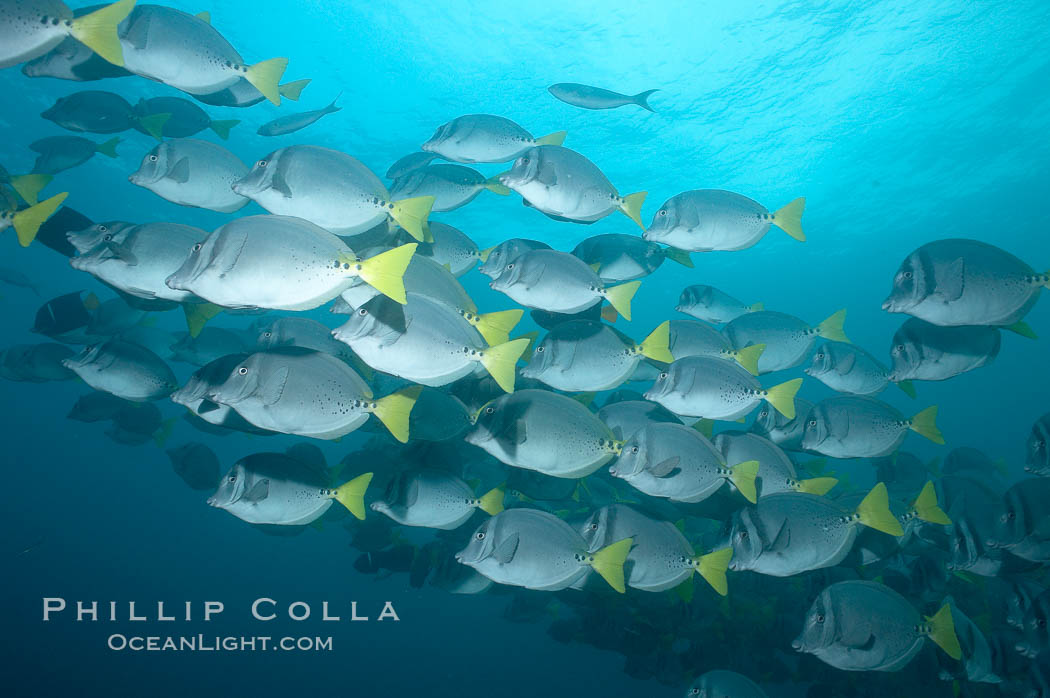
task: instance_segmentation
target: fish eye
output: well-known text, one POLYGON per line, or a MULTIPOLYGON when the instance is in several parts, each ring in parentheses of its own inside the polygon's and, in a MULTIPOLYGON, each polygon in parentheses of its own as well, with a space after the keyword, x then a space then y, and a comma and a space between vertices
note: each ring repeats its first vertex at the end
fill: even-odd
POLYGON ((368 311, 364 308, 360 308, 357 312, 358 312, 358 315, 363 317, 368 315, 368 311))
POLYGON ((758 413, 759 418, 764 418, 768 417, 770 411, 766 410, 762 410, 758 413))
POLYGON ((530 164, 530 158, 527 156, 523 156, 521 159, 521 164, 526 165, 530 164))
POLYGON ((198 242, 193 246, 192 251, 195 252, 199 252, 202 248, 202 243, 198 242))
POLYGON ((657 215, 662 217, 667 215, 667 210, 665 209, 660 209, 657 213, 657 215))
POLYGON ((266 160, 259 160, 257 163, 257 167, 261 168, 265 168, 268 164, 266 160))
POLYGON ((238 368, 238 374, 243 376, 247 374, 248 372, 248 368, 244 366, 242 366, 238 368))
POLYGON ((108 227, 104 225, 101 224, 97 226, 98 231, 104 233, 108 232, 108 227))
POLYGON ((538 347, 537 347, 536 351, 538 352, 536 353, 541 353, 544 351, 544 347, 542 345, 538 347))
POLYGON ((744 540, 748 539, 749 535, 747 531, 746 530, 742 530, 739 534, 740 539, 744 540))
POLYGON ((230 475, 228 478, 228 482, 232 484, 233 483, 235 483, 236 479, 236 475, 230 475))
POLYGON ((698 696, 700 693, 700 689, 697 687, 693 687, 690 691, 690 695, 698 696))
POLYGON ((156 162, 158 159, 159 158, 155 155, 151 154, 148 158, 150 162, 156 162))
POLYGON ((808 422, 808 426, 811 427, 816 427, 817 425, 817 421, 815 420, 811 420, 808 422))
POLYGON ((639 452, 639 447, 635 446, 634 445, 631 449, 631 453, 634 454, 640 453, 639 452))
POLYGON ((663 380, 667 378, 669 373, 665 372, 661 372, 659 375, 659 380, 663 380))
POLYGON ((910 271, 905 271, 903 274, 903 278, 907 280, 908 280, 912 279, 913 275, 914 274, 910 271))
POLYGON ((823 359, 825 356, 825 354, 823 353, 818 353, 817 356, 818 359, 823 359))
POLYGON ((597 523, 591 523, 588 528, 592 531, 597 531, 599 527, 597 523))
POLYGON ((104 241, 112 241, 113 237, 112 234, 106 234, 103 238, 104 241))
POLYGON ((823 624, 825 620, 825 616, 822 614, 818 614, 815 619, 818 624, 823 624))
POLYGON ((506 268, 507 270, 511 270, 515 267, 514 263, 509 263, 506 268))
POLYGON ((903 353, 905 348, 903 344, 899 344, 895 346, 895 350, 898 352, 903 353))
POLYGON ((490 415, 494 413, 494 411, 495 411, 493 407, 486 407, 485 409, 485 413, 490 415))
POLYGON ((482 531, 478 531, 474 536, 477 541, 481 541, 485 539, 486 534, 482 531))
POLYGON ((268 338, 272 336, 272 332, 268 331, 267 331, 263 333, 264 338, 268 338))

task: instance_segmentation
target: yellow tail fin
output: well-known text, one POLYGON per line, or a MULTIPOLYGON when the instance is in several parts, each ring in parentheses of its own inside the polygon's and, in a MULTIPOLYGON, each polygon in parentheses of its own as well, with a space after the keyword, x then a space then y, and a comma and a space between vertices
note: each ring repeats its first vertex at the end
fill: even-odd
POLYGON ((490 247, 479 250, 478 254, 479 260, 483 263, 487 261, 491 253, 495 248, 495 246, 490 247))
POLYGON ((695 569, 709 584, 720 596, 726 596, 728 592, 728 587, 726 573, 733 554, 733 548, 725 548, 694 558, 695 569))
POLYGON ((491 516, 495 516, 504 510, 503 500, 504 501, 505 490, 503 486, 499 486, 489 491, 480 497, 478 507, 483 511, 491 516))
POLYGON ((210 12, 206 11, 200 11, 195 16, 199 19, 209 24, 211 23, 211 16, 210 12))
POLYGON ((12 221, 20 245, 27 248, 35 238, 41 226, 61 205, 68 195, 68 191, 54 196, 42 202, 14 214, 12 221))
POLYGON ((612 287, 606 288, 603 293, 604 298, 608 301, 615 310, 627 320, 631 321, 631 301, 640 286, 641 281, 632 281, 612 287))
POLYGON ((761 355, 766 347, 766 344, 756 344, 737 350, 730 350, 727 354, 752 375, 759 375, 758 364, 761 355))
POLYGON ((795 487, 796 491, 822 496, 831 490, 838 484, 838 479, 831 477, 817 477, 798 481, 795 487))
POLYGON ((645 228, 641 218, 641 211, 643 203, 648 193, 644 191, 626 195, 621 199, 620 210, 640 227, 644 232, 645 228))
POLYGON ((757 312, 764 311, 765 307, 763 302, 756 302, 747 307, 747 312, 757 312))
POLYGON ((844 332, 844 323, 847 313, 847 309, 841 309, 830 316, 819 324, 816 329, 820 336, 830 340, 849 343, 850 341, 844 332))
POLYGON ((298 101, 304 88, 310 83, 311 79, 302 79, 280 85, 278 90, 281 96, 293 101, 298 101))
POLYGON ((937 496, 935 487, 933 481, 927 481, 914 503, 913 502, 912 508, 916 515, 922 520, 931 523, 945 525, 949 525, 953 522, 940 507, 937 500, 937 496))
POLYGON ((281 97, 279 83, 288 63, 288 59, 283 57, 265 60, 253 65, 248 66, 243 77, 250 83, 272 103, 279 106, 281 97))
POLYGON ((511 193, 511 189, 499 181, 499 175, 488 178, 485 180, 484 185, 485 188, 494 193, 503 196, 507 196, 511 193))
POLYGON ((1034 330, 1025 321, 1019 321, 1010 325, 1004 326, 1000 329, 1010 331, 1020 336, 1033 340, 1038 339, 1038 336, 1034 330))
POLYGON ((936 423, 936 419, 938 407, 935 405, 927 408, 914 415, 909 421, 909 426, 911 430, 916 432, 933 442, 944 446, 945 441, 936 423))
POLYGON ((730 473, 728 478, 736 488, 749 502, 754 503, 757 501, 757 496, 756 479, 760 465, 758 460, 752 460, 739 463, 730 468, 730 473))
POLYGON ((952 659, 959 660, 963 653, 954 626, 954 622, 949 604, 944 604, 934 616, 925 618, 929 625, 928 636, 952 659))
POLYGON ((29 205, 34 205, 38 203, 38 197, 40 192, 52 179, 52 175, 38 174, 28 174, 26 175, 16 175, 10 177, 10 185, 23 200, 29 205))
POLYGON ((801 225, 801 219, 804 211, 805 203, 805 198, 801 197, 792 201, 775 212, 772 220, 773 224, 780 228, 793 238, 799 241, 805 241, 806 238, 801 225))
POLYGON ((794 399, 803 381, 800 377, 767 389, 764 394, 764 399, 786 418, 790 419, 794 419, 796 415, 794 399))
POLYGON ((613 589, 620 593, 625 593, 624 565, 626 561, 633 543, 633 538, 627 538, 600 549, 591 556, 590 564, 594 570, 606 580, 613 589))
POLYGON ((524 313, 521 308, 478 315, 473 313, 467 319, 470 324, 475 327, 489 345, 501 344, 509 340, 509 334, 521 319, 524 313))
POLYGON ((656 361, 667 363, 671 363, 674 359, 669 348, 669 321, 664 321, 645 338, 638 347, 641 353, 645 356, 656 361))
POLYGON ((860 523, 864 525, 894 536, 902 536, 904 532, 899 521, 892 513, 889 508, 888 492, 884 483, 879 482, 863 499, 856 510, 860 523))
POLYGON ((506 392, 511 394, 514 390, 516 363, 519 358, 528 347, 532 340, 525 338, 520 338, 490 347, 480 352, 481 356, 480 362, 497 383, 506 392))
POLYGON ((158 113, 138 118, 139 125, 158 141, 163 141, 163 131, 164 127, 171 117, 172 113, 158 113))
POLYGON ((535 145, 550 145, 561 146, 563 143, 567 135, 567 131, 557 131, 541 137, 535 140, 535 145))
POLYGON ((914 384, 911 380, 904 380, 896 383, 897 386, 907 395, 912 399, 916 399, 917 393, 914 384))
POLYGON ((397 224, 417 240, 422 241, 426 240, 428 228, 427 220, 435 200, 434 196, 422 196, 409 198, 387 203, 387 211, 397 224))
POLYGON ((208 321, 223 311, 223 307, 210 303, 183 303, 183 308, 186 320, 187 326, 190 336, 196 338, 200 333, 208 321))
POLYGON ((664 248, 665 257, 679 264, 688 268, 694 268, 694 264, 689 253, 685 251, 672 247, 664 248))
POLYGON ((417 247, 417 243, 408 243, 365 260, 359 261, 358 275, 363 280, 381 293, 402 304, 408 302, 403 280, 405 272, 417 247))
POLYGON ((364 497, 374 474, 369 472, 361 475, 329 491, 330 496, 335 499, 354 515, 358 520, 365 520, 365 514, 364 497))
POLYGON ((119 25, 133 10, 136 0, 121 0, 89 14, 72 20, 71 36, 87 46, 108 62, 118 66, 124 66, 123 52, 117 31, 119 25))
POLYGON ((399 442, 407 443, 409 436, 409 420, 411 412, 422 390, 422 386, 412 386, 398 391, 376 401, 373 413, 399 442))
POLYGON ((117 158, 118 154, 115 147, 122 141, 118 136, 95 146, 96 148, 96 152, 107 156, 111 158, 117 158))
POLYGON ((709 439, 713 436, 714 421, 710 419, 702 418, 695 422, 692 428, 709 439))
POLYGON ((239 120, 213 120, 210 124, 211 130, 224 140, 228 140, 230 133, 230 129, 242 122, 239 120))
POLYGON ((162 421, 161 427, 152 435, 154 443, 159 447, 163 448, 173 431, 178 419, 173 417, 162 421))
POLYGON ((609 305, 602 306, 600 313, 601 319, 611 324, 615 324, 619 317, 619 314, 613 306, 609 305))

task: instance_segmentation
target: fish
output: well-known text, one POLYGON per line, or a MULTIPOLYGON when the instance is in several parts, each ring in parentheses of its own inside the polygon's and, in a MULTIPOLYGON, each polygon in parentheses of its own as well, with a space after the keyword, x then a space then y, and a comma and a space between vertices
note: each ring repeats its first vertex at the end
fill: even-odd
POLYGON ((160 140, 164 137, 178 139, 187 138, 208 129, 224 140, 228 140, 232 128, 241 122, 238 120, 214 120, 202 109, 191 101, 182 98, 165 96, 139 100, 133 108, 136 119, 131 126, 137 130, 160 140))
POLYGON ((1050 496, 1050 479, 1039 477, 1019 481, 1010 486, 1003 496, 1003 510, 999 517, 996 530, 990 542, 993 546, 1005 548, 1014 555, 1023 559, 1043 563, 1050 562, 1050 514, 1047 510, 1045 504, 1050 496))
MULTIPOLYGON (((241 77, 230 86, 221 90, 207 94, 191 94, 193 98, 202 103, 213 106, 245 108, 253 106, 267 100, 266 96, 247 80, 241 77)), ((283 98, 295 101, 299 100, 302 90, 312 81, 309 79, 302 79, 278 85, 278 93, 283 98)))
POLYGON ((540 249, 551 250, 550 245, 541 241, 521 238, 513 238, 493 247, 480 251, 479 256, 482 262, 479 272, 494 279, 502 273, 507 264, 513 261, 522 254, 531 250, 540 249))
POLYGON ((394 201, 424 197, 430 197, 434 199, 431 210, 437 212, 444 212, 457 209, 471 202, 483 191, 487 190, 500 195, 509 195, 510 190, 498 181, 497 177, 487 178, 475 170, 461 165, 449 164, 432 164, 412 171, 394 181, 390 189, 390 197, 394 201))
POLYGON ((0 14, 0 69, 16 65, 45 55, 68 38, 74 38, 113 65, 122 66, 124 61, 117 33, 119 24, 126 18, 135 6, 135 0, 122 0, 85 15, 76 17, 71 9, 59 0, 27 0, 23 2, 6 3, 0 14))
POLYGON ((662 247, 633 235, 617 234, 604 234, 587 238, 578 244, 571 253, 596 270, 602 281, 608 283, 623 282, 643 278, 655 272, 666 258, 688 268, 693 268, 693 263, 688 254, 671 247, 662 247))
POLYGON ((175 343, 170 346, 173 360, 192 364, 199 367, 203 367, 215 360, 228 355, 242 353, 251 348, 242 336, 234 330, 207 326, 196 337, 186 334, 175 343))
POLYGON ((580 531, 590 551, 594 552, 617 541, 630 538, 633 543, 624 566, 626 586, 648 592, 660 592, 676 587, 692 577, 694 572, 700 574, 720 595, 725 596, 728 590, 726 571, 731 549, 724 549, 698 556, 684 534, 671 522, 652 519, 633 507, 623 504, 613 504, 597 509, 581 526, 580 531))
POLYGON ((722 698, 731 696, 733 698, 767 698, 767 694, 749 678, 736 672, 725 670, 711 670, 703 674, 694 681, 686 695, 698 698, 722 698))
POLYGON ((591 474, 614 458, 619 448, 612 431, 581 403, 566 396, 544 390, 524 389, 494 399, 481 408, 474 428, 464 436, 465 441, 479 447, 506 465, 534 470, 547 475, 565 478, 579 478, 591 474))
POLYGON ((138 5, 120 27, 120 43, 123 53, 123 67, 135 74, 195 95, 207 95, 228 88, 242 78, 248 81, 273 104, 280 105, 279 82, 288 63, 287 58, 274 58, 249 65, 226 39, 204 19, 170 7, 155 5, 138 5))
POLYGON ((418 470, 402 472, 392 480, 382 498, 371 503, 371 509, 387 516, 401 525, 451 530, 465 524, 479 509, 492 516, 503 511, 504 490, 498 486, 477 497, 469 485, 457 476, 437 470, 418 470))
POLYGON ((558 145, 542 145, 530 149, 516 159, 511 169, 498 177, 500 183, 520 194, 526 204, 557 220, 581 223, 592 223, 617 211, 621 212, 645 230, 641 220, 641 209, 647 192, 638 192, 621 197, 616 189, 595 164, 579 153, 558 145))
POLYGON ((190 292, 172 289, 165 284, 166 279, 182 266, 190 249, 207 238, 208 233, 192 226, 172 223, 151 223, 137 226, 125 226, 116 232, 108 232, 103 235, 100 243, 87 253, 70 259, 70 267, 86 272, 112 287, 134 296, 147 299, 164 299, 180 303, 198 301, 190 292))
POLYGON ((111 420, 118 412, 130 403, 108 392, 95 391, 79 397, 67 415, 67 419, 88 423, 111 420))
POLYGON ((562 145, 566 135, 565 131, 555 132, 536 139, 529 132, 513 121, 504 117, 485 114, 472 114, 459 117, 438 127, 433 136, 420 147, 422 151, 457 163, 500 163, 515 160, 527 150, 540 145, 562 145))
POLYGON ((802 379, 798 378, 764 389, 755 376, 736 363, 717 358, 702 356, 692 356, 674 361, 666 371, 661 372, 654 383, 645 393, 645 399, 659 403, 677 415, 698 418, 733 421, 745 416, 764 400, 789 420, 796 415, 794 398, 802 383, 802 379))
POLYGON ((621 447, 616 462, 609 467, 609 474, 626 482, 647 495, 695 504, 712 496, 728 481, 748 501, 754 502, 757 496, 755 479, 759 469, 759 461, 753 460, 728 465, 717 448, 698 431, 680 424, 668 423, 652 423, 635 432, 621 447))
POLYGON ((311 125, 327 115, 340 111, 342 109, 336 106, 337 97, 331 103, 322 109, 281 116, 260 126, 257 131, 258 135, 271 137, 285 135, 299 131, 311 125))
POLYGON ((1029 265, 1002 249, 982 241, 963 239, 944 239, 925 244, 914 251, 903 261, 894 277, 892 292, 882 304, 882 309, 891 313, 904 313, 938 326, 960 326, 977 325, 1002 327, 1029 335, 1033 332, 1021 321, 1038 300, 1041 289, 1050 286, 1050 273, 1037 273, 1029 265))
POLYGON ((131 402, 147 402, 168 397, 178 386, 174 373, 163 359, 144 347, 117 339, 111 339, 106 342, 86 347, 79 355, 63 360, 62 364, 75 373, 89 386, 96 390, 108 392, 131 402))
POLYGON ((327 512, 333 501, 338 501, 358 519, 365 519, 364 498, 373 473, 365 473, 337 487, 332 486, 329 473, 318 466, 278 453, 256 453, 237 461, 222 478, 215 492, 207 501, 210 506, 222 509, 249 523, 288 526, 301 526, 314 522, 327 512))
POLYGON ((683 289, 675 310, 686 314, 703 321, 715 324, 723 324, 728 323, 745 314, 765 310, 764 304, 760 302, 747 305, 714 287, 706 285, 692 285, 683 289))
POLYGON ((602 323, 584 320, 574 320, 557 325, 537 344, 527 365, 521 369, 521 376, 539 380, 556 389, 569 392, 600 391, 614 389, 629 379, 644 357, 669 364, 673 359, 668 347, 669 337, 668 322, 662 323, 640 342, 635 342, 619 331, 602 323))
POLYGON ((818 495, 824 495, 839 482, 835 478, 827 477, 800 479, 793 463, 786 453, 773 442, 756 434, 731 430, 718 433, 711 438, 712 445, 720 451, 726 463, 738 463, 752 460, 759 462, 758 479, 758 496, 763 497, 780 492, 805 492, 818 495))
POLYGON ((1025 471, 1043 477, 1050 476, 1050 425, 1050 412, 1040 417, 1033 425, 1026 441, 1026 449, 1025 471))
MULTIPOLYGON (((48 52, 22 65, 22 73, 30 78, 45 77, 74 81, 94 81, 107 78, 123 77, 132 75, 127 70, 106 60, 90 48, 71 36, 67 36, 48 52)), ((73 18, 80 18, 106 7, 104 3, 73 9, 73 18)), ((106 40, 112 39, 112 35, 107 35, 106 40)))
POLYGON ((734 349, 726 336, 714 328, 699 322, 680 320, 672 320, 669 324, 669 333, 670 337, 669 348, 674 359, 680 359, 692 356, 705 356, 735 361, 753 375, 758 375, 758 362, 765 348, 764 344, 752 344, 741 349, 734 349))
POLYGON ((56 340, 68 343, 85 343, 90 340, 84 338, 86 328, 92 319, 91 312, 98 308, 99 302, 94 294, 84 295, 83 290, 59 296, 51 299, 39 307, 35 315, 34 325, 30 328, 31 332, 40 334, 56 340))
POLYGON ((115 442, 125 445, 139 445, 152 441, 162 448, 171 434, 175 419, 164 421, 160 411, 154 403, 135 403, 126 405, 113 416, 111 427, 104 433, 115 442))
POLYGON ((460 230, 450 225, 436 221, 429 221, 429 229, 433 242, 421 245, 417 250, 417 255, 430 257, 440 265, 447 266, 450 272, 456 277, 461 277, 473 268, 480 259, 480 251, 476 243, 460 230))
POLYGON ((357 358, 346 345, 333 338, 331 329, 317 321, 302 317, 281 317, 263 324, 258 329, 258 335, 255 345, 260 349, 266 349, 285 346, 297 346, 330 354, 351 363, 357 358))
POLYGON ((908 664, 922 648, 928 637, 952 659, 961 659, 962 653, 955 630, 950 606, 946 603, 932 616, 923 619, 906 599, 885 585, 869 581, 852 580, 834 583, 822 591, 808 611, 802 632, 792 643, 794 650, 812 655, 833 667, 848 671, 898 671, 908 664))
POLYGON ((648 103, 648 98, 659 89, 652 89, 633 95, 622 94, 605 89, 577 83, 557 83, 548 87, 548 91, 556 98, 565 103, 582 108, 594 110, 611 109, 630 104, 637 105, 650 112, 654 111, 648 103))
POLYGON ((237 211, 249 203, 249 199, 234 192, 230 187, 248 173, 248 169, 237 157, 221 146, 206 141, 184 138, 160 143, 145 155, 138 170, 128 177, 131 183, 149 190, 161 197, 176 204, 227 213, 237 211))
POLYGON ((67 241, 81 254, 86 254, 103 244, 111 242, 118 236, 122 236, 127 230, 136 227, 136 224, 125 221, 107 221, 98 223, 93 223, 82 229, 67 231, 66 236, 67 241))
POLYGON ((659 404, 639 399, 606 403, 597 413, 599 419, 603 422, 622 440, 628 440, 641 429, 652 423, 674 423, 681 424, 679 418, 659 404))
POLYGON ((761 497, 753 506, 735 512, 729 524, 729 543, 735 551, 729 568, 738 571, 750 570, 764 575, 784 577, 840 564, 850 552, 862 527, 868 527, 892 536, 902 536, 905 530, 889 508, 888 492, 884 483, 878 483, 853 510, 818 494, 785 490, 761 497))
POLYGON ((566 523, 550 513, 531 509, 517 508, 507 510, 487 520, 476 530, 467 546, 455 555, 457 561, 472 568, 497 583, 547 591, 555 591, 573 586, 593 569, 618 592, 625 593, 623 568, 633 541, 627 538, 592 553, 581 535, 566 523))
POLYGON ((402 157, 393 163, 388 169, 385 175, 386 179, 395 180, 406 175, 411 172, 426 166, 438 156, 434 153, 414 152, 402 157))
MULTIPOLYGON (((409 292, 404 305, 384 296, 376 296, 358 308, 346 323, 332 332, 334 338, 346 344, 366 363, 374 369, 398 376, 414 383, 434 387, 446 385, 483 367, 506 392, 514 392, 515 363, 530 343, 528 339, 516 339, 489 347, 482 336, 459 311, 437 300, 409 292)), ((495 323, 512 327, 522 315, 521 310, 512 310, 490 316, 481 316, 481 324, 495 323)))
POLYGON ((768 439, 786 451, 802 451, 801 443, 804 433, 806 418, 813 405, 808 401, 795 397, 795 417, 789 419, 771 406, 764 405, 758 410, 750 429, 751 432, 768 439))
POLYGON ((214 490, 219 486, 220 464, 218 457, 206 444, 198 442, 189 442, 175 448, 167 449, 166 453, 170 459, 173 471, 192 489, 202 491, 214 490))
POLYGON ((132 128, 134 114, 130 103, 122 97, 111 92, 95 90, 86 90, 72 93, 58 99, 53 106, 41 113, 42 118, 53 122, 57 125, 70 131, 103 134, 118 133, 132 128))
POLYGON ((440 389, 423 387, 410 415, 409 430, 414 440, 420 442, 446 442, 460 439, 472 425, 473 412, 458 398, 440 389))
POLYGON ((171 289, 188 291, 217 305, 229 308, 266 308, 284 310, 309 310, 332 300, 358 277, 379 291, 399 302, 406 301, 402 278, 415 249, 415 242, 367 259, 360 259, 336 236, 305 220, 284 216, 260 215, 237 219, 217 229, 204 241, 193 246, 187 259, 165 282, 171 289))
POLYGON ((64 192, 37 204, 22 209, 5 209, 0 204, 0 232, 10 228, 14 228, 19 245, 26 248, 36 239, 41 228, 46 222, 62 205, 69 192, 64 192))
POLYGON ((369 230, 391 219, 421 243, 426 240, 426 222, 434 201, 430 196, 392 201, 390 193, 378 178, 359 160, 339 151, 308 145, 298 145, 276 150, 256 162, 249 173, 233 185, 233 191, 254 201, 273 214, 299 217, 339 235, 352 236, 369 230))
MULTIPOLYGON (((872 396, 883 392, 891 382, 891 371, 867 351, 851 343, 832 341, 825 341, 816 346, 810 365, 803 370, 806 374, 817 379, 836 392, 857 395, 872 396)), ((896 384, 907 393, 914 397, 914 389, 905 382, 896 384)))
POLYGON ((327 354, 297 347, 283 347, 251 354, 235 368, 221 385, 215 386, 204 396, 213 402, 231 407, 255 426, 276 432, 327 440, 335 440, 361 427, 371 414, 375 415, 398 441, 406 442, 409 434, 409 415, 421 388, 411 387, 376 400, 369 385, 347 364, 327 354))
POLYGON ((551 312, 569 314, 579 312, 607 300, 627 321, 631 319, 631 301, 640 284, 639 280, 608 287, 600 281, 596 273, 581 260, 567 253, 551 250, 538 249, 525 252, 506 264, 503 269, 490 283, 490 287, 505 294, 523 306, 551 312))
POLYGON ((893 365, 891 380, 897 381, 920 380, 936 381, 948 379, 990 364, 998 355, 1002 344, 999 328, 984 326, 941 327, 916 318, 908 318, 894 335, 891 351, 893 365))
POLYGON ((182 387, 172 393, 171 398, 172 402, 186 407, 192 415, 205 424, 221 430, 225 433, 229 430, 258 435, 269 435, 275 432, 255 426, 237 413, 233 408, 213 402, 207 396, 226 381, 234 371, 249 355, 245 353, 226 355, 211 361, 194 373, 182 387))
POLYGON ((873 398, 861 396, 838 396, 823 400, 815 405, 808 414, 802 444, 803 449, 836 458, 871 458, 889 455, 898 448, 910 430, 937 444, 944 445, 944 439, 936 424, 937 405, 928 407, 907 419, 894 407, 873 398))
POLYGON ((29 145, 30 150, 38 153, 32 173, 52 175, 78 166, 88 161, 98 152, 113 159, 117 157, 116 147, 121 140, 118 136, 100 144, 78 136, 54 136, 37 140, 29 145))
POLYGON ((0 267, 0 281, 6 284, 14 287, 23 288, 32 291, 34 295, 41 296, 39 286, 31 279, 19 270, 7 267, 0 267))
POLYGON ((644 228, 643 239, 671 246, 687 252, 735 251, 749 248, 757 244, 774 224, 797 241, 804 242, 806 238, 801 225, 805 204, 805 197, 797 198, 775 212, 771 212, 757 202, 743 195, 723 190, 692 190, 677 195, 666 201, 655 214, 648 228, 644 228))
POLYGON ((40 383, 54 381, 71 380, 77 376, 62 363, 73 355, 74 351, 64 344, 50 343, 32 344, 13 345, 0 351, 0 377, 13 381, 40 383))
POLYGON ((742 315, 727 323, 722 331, 735 349, 739 350, 751 345, 762 344, 764 348, 758 360, 758 373, 762 374, 791 368, 801 365, 812 353, 818 338, 848 343, 849 339, 843 329, 846 313, 845 308, 833 314, 816 326, 811 326, 798 318, 788 314, 772 311, 759 311, 742 315))

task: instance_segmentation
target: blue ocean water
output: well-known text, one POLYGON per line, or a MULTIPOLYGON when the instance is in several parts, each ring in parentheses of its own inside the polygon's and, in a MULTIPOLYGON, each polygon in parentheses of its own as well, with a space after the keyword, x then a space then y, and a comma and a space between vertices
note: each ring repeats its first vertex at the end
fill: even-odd
MULTIPOLYGON (((868 2, 592 3, 565 1, 522 5, 448 0, 441 3, 166 3, 189 12, 210 10, 213 24, 250 60, 288 56, 286 79, 311 78, 300 102, 239 109, 205 107, 213 118, 242 120, 225 146, 249 164, 279 147, 307 142, 349 152, 378 173, 429 138, 437 126, 465 113, 492 113, 512 118, 535 134, 567 130, 566 145, 592 159, 622 192, 649 191, 642 217, 648 223, 661 202, 688 188, 720 188, 741 192, 773 209, 804 195, 806 243, 774 230, 751 250, 694 254, 694 270, 667 263, 640 286, 632 322, 616 326, 638 339, 670 316, 683 287, 700 282, 815 323, 841 308, 848 308, 847 331, 853 341, 888 361, 889 340, 903 318, 880 310, 899 262, 918 245, 944 237, 973 237, 1004 248, 1040 270, 1050 266, 1050 247, 1043 222, 1050 179, 1050 55, 1042 48, 1050 23, 1047 3, 868 2), (582 82, 631 94, 656 87, 652 113, 631 107, 586 112, 556 100, 545 89, 554 82, 582 82), (292 110, 321 108, 342 91, 341 111, 293 135, 269 139, 254 135, 259 125, 292 110)), ((508 595, 456 596, 431 587, 411 588, 404 574, 381 579, 356 572, 349 534, 338 523, 290 538, 261 535, 183 486, 156 445, 118 446, 99 427, 64 418, 85 385, 71 382, 31 384, 0 382, 6 504, 0 510, 6 587, 0 645, 11 695, 274 695, 300 692, 444 696, 681 695, 687 687, 627 675, 622 653, 553 641, 545 629, 561 612, 556 604, 526 623, 504 618, 508 595), (114 633, 333 636, 333 652, 132 653, 107 650, 105 638, 114 633), (42 597, 156 604, 222 600, 227 609, 216 622, 155 623, 73 622, 69 614, 42 623, 42 597), (247 609, 259 597, 312 603, 311 620, 256 623, 247 609), (350 623, 349 600, 374 619, 385 600, 394 602, 401 621, 350 623), (343 606, 343 622, 317 622, 321 601, 343 606)), ((977 447, 1021 476, 1024 442, 1033 421, 1048 409, 1047 344, 1006 333, 998 362, 947 382, 921 384, 918 403, 892 392, 884 398, 904 411, 938 403, 946 448, 909 435, 906 447, 927 461, 957 446, 977 447)), ((174 221, 214 230, 231 216, 174 205, 126 181, 154 141, 129 130, 113 160, 99 156, 56 177, 47 192, 70 191, 67 203, 94 220, 174 221)), ((26 77, 13 68, 1 71, 0 162, 11 172, 28 171, 34 160, 26 144, 64 131, 38 116, 58 98, 78 89, 108 89, 130 99, 179 93, 139 77, 85 84, 26 77)), ((432 217, 462 229, 484 248, 512 237, 536 238, 567 251, 590 234, 638 232, 618 214, 586 227, 552 221, 511 198, 484 193, 464 208, 432 217)), ((5 345, 41 341, 28 331, 40 302, 79 289, 110 293, 45 246, 19 247, 9 230, 2 238, 3 263, 32 277, 42 294, 5 286, 0 306, 5 345)), ((180 421, 169 444, 206 440, 226 467, 249 452, 285 449, 292 437, 206 437, 180 421)), ((512 304, 474 271, 461 280, 480 308, 501 309, 512 304)), ((769 695, 806 696, 805 670, 822 667, 807 656, 798 675, 779 674, 769 695)), ((724 622, 732 625, 735 605, 772 605, 758 585, 744 585, 752 599, 731 592, 724 622)), ((334 463, 369 438, 368 434, 320 445, 334 463)), ((1038 334, 1050 336, 1050 308, 1044 300, 1026 318, 1038 334)), ((756 658, 737 656, 737 666, 689 666, 692 676, 713 668, 753 669, 756 658)), ((816 401, 832 392, 808 379, 800 396, 816 401)), ((158 314, 157 326, 180 331, 181 313, 158 314)), ((908 695, 894 677, 878 675, 873 685, 908 695)), ((855 464, 855 480, 870 485, 872 469, 855 464)), ((322 309, 306 314, 334 327, 335 318, 322 309)), ((796 634, 802 608, 795 617, 775 619, 796 634)), ((162 402, 165 418, 182 414, 177 406, 162 402)), ((254 203, 234 216, 263 213, 254 203)), ((193 368, 180 363, 176 374, 184 380, 193 368)), ((505 168, 478 166, 488 176, 505 168)))

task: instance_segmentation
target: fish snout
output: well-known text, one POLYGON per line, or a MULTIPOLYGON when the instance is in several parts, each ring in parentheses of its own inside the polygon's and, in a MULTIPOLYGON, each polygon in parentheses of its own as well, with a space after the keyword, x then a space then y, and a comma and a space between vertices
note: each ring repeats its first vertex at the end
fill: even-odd
POLYGON ((216 497, 212 496, 207 499, 207 504, 212 507, 216 507, 217 505, 216 497))
POLYGON ((882 310, 889 312, 893 312, 894 306, 892 296, 884 300, 881 306, 882 310))
POLYGON ((792 641, 791 645, 794 651, 799 652, 803 652, 803 644, 801 636, 796 638, 792 641))

